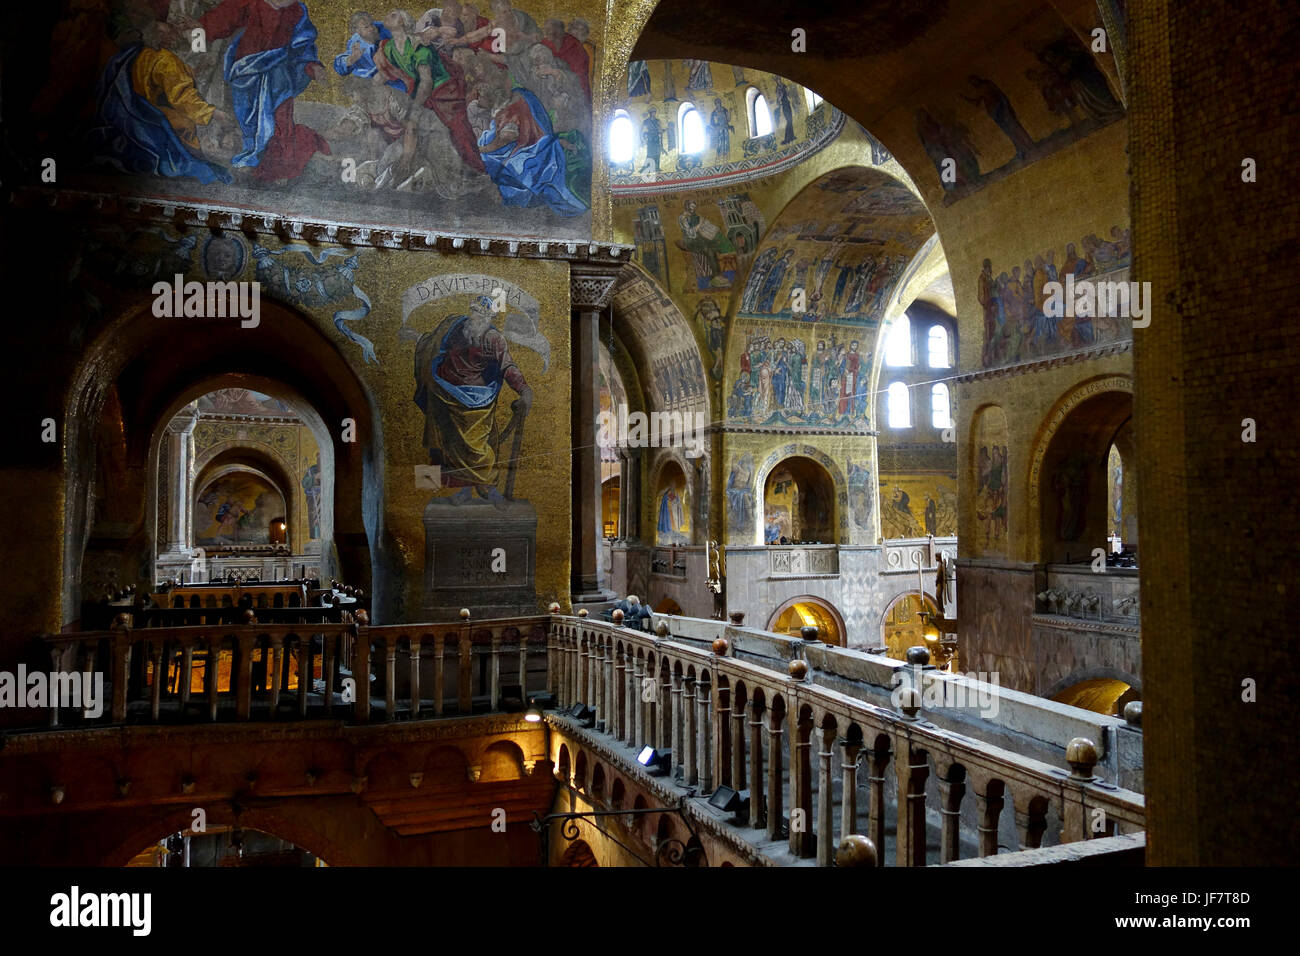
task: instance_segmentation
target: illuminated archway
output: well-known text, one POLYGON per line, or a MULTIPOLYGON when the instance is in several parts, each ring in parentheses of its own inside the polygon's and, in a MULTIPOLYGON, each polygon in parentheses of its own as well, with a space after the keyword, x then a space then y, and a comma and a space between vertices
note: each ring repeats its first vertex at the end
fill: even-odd
POLYGON ((818 640, 828 644, 844 646, 846 642, 846 631, 843 618, 835 607, 823 599, 810 595, 803 595, 787 601, 775 610, 768 621, 767 630, 784 636, 801 637, 801 627, 814 626, 818 628, 818 640))
POLYGON ((918 616, 921 609, 938 615, 938 607, 929 595, 925 595, 924 606, 916 592, 908 592, 897 597, 886 610, 882 619, 881 634, 886 656, 905 661, 907 648, 914 646, 925 646, 926 642, 923 636, 922 619, 918 616))
POLYGON ((1094 677, 1077 682, 1052 695, 1050 699, 1057 702, 1111 716, 1121 715, 1124 706, 1131 701, 1140 699, 1139 689, 1120 679, 1109 677, 1094 677))

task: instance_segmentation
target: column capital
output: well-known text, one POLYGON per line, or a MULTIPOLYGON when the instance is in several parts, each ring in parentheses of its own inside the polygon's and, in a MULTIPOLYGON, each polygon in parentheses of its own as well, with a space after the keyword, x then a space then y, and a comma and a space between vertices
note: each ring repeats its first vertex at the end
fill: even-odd
POLYGON ((594 310, 602 309, 608 305, 618 278, 621 266, 598 266, 593 264, 573 265, 570 272, 570 287, 571 307, 575 309, 594 310))

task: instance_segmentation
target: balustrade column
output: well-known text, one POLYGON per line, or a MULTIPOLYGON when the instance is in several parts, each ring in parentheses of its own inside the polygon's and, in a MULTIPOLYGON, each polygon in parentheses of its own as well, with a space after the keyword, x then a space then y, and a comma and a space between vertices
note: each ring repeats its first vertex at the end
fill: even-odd
POLYGON ((159 720, 162 689, 167 679, 163 662, 163 641, 159 640, 150 641, 149 651, 152 668, 151 707, 151 718, 155 723, 159 720))
POLYGON ((841 740, 843 759, 842 764, 841 821, 840 836, 841 840, 857 832, 858 805, 857 796, 857 765, 860 748, 860 743, 847 740, 841 740))
POLYGON ((435 717, 443 715, 445 693, 444 672, 445 637, 440 634, 435 636, 434 643, 434 672, 433 701, 435 717))
POLYGON ((420 710, 420 680, 421 642, 414 638, 409 642, 410 660, 410 711, 412 718, 418 717, 420 710))
POLYGON ((582 670, 580 677, 581 685, 582 701, 594 711, 599 710, 599 703, 596 692, 596 671, 594 637, 589 632, 584 638, 581 648, 580 663, 582 670))
POLYGON ((623 678, 624 662, 620 653, 614 648, 611 669, 611 677, 609 691, 610 703, 609 720, 606 728, 609 734, 617 739, 621 732, 621 713, 626 692, 623 678))
POLYGON ((217 720, 219 705, 219 669, 218 664, 223 642, 222 638, 214 636, 208 640, 208 661, 205 669, 206 683, 206 689, 209 707, 209 718, 212 722, 217 720))
POLYGON ((999 822, 1004 802, 1001 788, 993 786, 991 781, 984 793, 976 792, 978 818, 979 856, 997 855, 998 851, 999 822))
POLYGON ((624 690, 624 719, 622 727, 622 740, 630 746, 635 746, 636 718, 639 696, 635 675, 636 661, 630 645, 625 653, 624 690))
POLYGON ((633 696, 635 720, 632 732, 632 745, 638 748, 644 746, 647 742, 648 735, 646 729, 648 725, 645 719, 645 706, 643 690, 645 673, 643 659, 637 658, 634 665, 633 696))
POLYGON ((961 780, 951 780, 941 778, 938 782, 941 806, 940 863, 946 863, 958 860, 960 853, 960 810, 965 791, 965 783, 961 780))
POLYGON ((251 717, 252 689, 252 648, 253 637, 241 635, 238 639, 237 654, 234 674, 237 682, 236 693, 236 713, 239 720, 248 721, 251 717))
MULTIPOLYGON (((672 702, 671 677, 664 674, 665 663, 660 662, 660 675, 657 679, 656 732, 656 747, 671 750, 673 737, 672 726, 672 702)), ((674 751, 671 756, 672 763, 675 767, 677 761, 677 755, 674 751)))
MULTIPOLYGON (((527 638, 521 628, 518 637, 518 677, 522 702, 527 706, 529 702, 529 696, 527 684, 527 638)), ((549 677, 548 682, 545 686, 549 687, 549 677)))
POLYGON ((877 866, 884 867, 885 828, 886 824, 885 773, 890 761, 891 753, 887 745, 882 746, 878 743, 877 748, 870 751, 868 758, 869 810, 868 835, 877 848, 877 866))
MULTIPOLYGON (((731 766, 731 786, 738 791, 746 788, 746 776, 745 765, 747 756, 745 740, 746 717, 744 704, 737 704, 733 690, 731 719, 732 717, 731 766)), ((753 813, 753 797, 751 793, 751 813, 753 813)))
POLYGON ((604 645, 604 665, 602 673, 604 703, 605 709, 605 721, 603 729, 612 735, 617 735, 617 702, 620 686, 617 682, 615 670, 616 663, 614 642, 608 638, 604 645))
POLYGON ((695 697, 695 688, 696 680, 686 676, 683 687, 682 709, 685 719, 683 729, 683 742, 685 754, 683 783, 688 786, 698 784, 696 737, 696 708, 693 704, 695 697))
POLYGON ((901 757, 895 771, 898 781, 896 843, 898 866, 926 866, 926 855, 925 783, 928 776, 928 764, 925 752, 917 750, 904 738, 898 738, 896 746, 901 757))
POLYGON ((783 817, 782 744, 783 728, 774 713, 769 726, 768 749, 767 806, 766 833, 768 840, 778 840, 782 835, 783 817))
POLYGON ((391 721, 395 720, 396 704, 396 668, 397 640, 391 635, 385 639, 386 659, 386 720, 391 721))
POLYGON ((496 711, 498 707, 500 687, 500 658, 501 636, 498 630, 494 629, 490 637, 489 654, 489 673, 488 677, 490 704, 490 710, 496 711))
POLYGON ((812 725, 795 721, 792 716, 792 727, 793 733, 789 785, 790 789, 791 819, 789 848, 792 854, 801 857, 809 856, 811 848, 811 762, 810 758, 812 725), (796 810, 801 824, 795 826, 796 810))
POLYGON ((750 826, 758 830, 766 825, 766 807, 764 795, 762 736, 763 711, 758 702, 752 702, 751 707, 753 718, 750 724, 750 735, 749 748, 751 796, 750 801, 750 826))
POLYGON ((696 682, 698 712, 697 731, 697 765, 702 793, 711 793, 713 789, 713 776, 711 754, 710 686, 705 680, 696 682))
POLYGON ((670 748, 672 752, 672 771, 675 779, 679 771, 685 766, 685 749, 683 741, 684 717, 682 706, 682 699, 683 689, 681 676, 670 671, 670 748))
MULTIPOLYGON (((271 639, 272 663, 270 676, 272 681, 271 706, 270 714, 273 718, 277 714, 283 680, 285 649, 283 643, 283 635, 274 635, 271 639)), ((390 707, 389 719, 391 719, 391 705, 390 707)))
POLYGON ((817 861, 819 866, 829 867, 832 862, 835 843, 832 832, 833 828, 833 775, 834 739, 830 731, 823 731, 822 748, 819 752, 820 760, 817 801, 818 816, 816 837, 817 861))

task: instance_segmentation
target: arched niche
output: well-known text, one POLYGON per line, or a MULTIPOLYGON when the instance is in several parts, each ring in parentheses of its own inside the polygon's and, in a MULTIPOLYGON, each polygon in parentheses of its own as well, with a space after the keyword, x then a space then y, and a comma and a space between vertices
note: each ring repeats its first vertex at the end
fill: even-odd
POLYGON ((231 465, 214 469, 194 484, 194 545, 201 548, 230 545, 266 545, 276 543, 272 527, 274 521, 285 521, 288 497, 284 486, 260 470, 241 465, 231 465))
POLYGON ((604 536, 608 538, 616 537, 620 534, 619 521, 620 512, 621 480, 619 475, 613 474, 603 479, 601 486, 601 503, 602 527, 604 536))
POLYGON ((678 461, 669 458, 660 467, 655 484, 654 503, 655 543, 662 546, 676 546, 689 544, 691 540, 691 511, 689 506, 686 475, 678 461))
POLYGON ((1055 426, 1040 444, 1041 458, 1038 463, 1038 484, 1039 560, 1045 563, 1091 562, 1094 548, 1106 549, 1110 523, 1108 508, 1112 477, 1109 472, 1110 450, 1119 434, 1130 427, 1132 412, 1132 395, 1129 391, 1105 390, 1085 398, 1054 422, 1055 426))
POLYGON ((768 473, 764 482, 762 544, 809 543, 832 544, 837 542, 836 499, 834 481, 823 466, 809 457, 795 456, 780 460, 768 473))
POLYGON ((828 644, 843 646, 847 645, 847 634, 842 615, 829 601, 812 595, 802 595, 786 601, 775 610, 769 618, 766 630, 779 634, 797 638, 802 636, 801 630, 805 625, 818 627, 818 640, 828 644))

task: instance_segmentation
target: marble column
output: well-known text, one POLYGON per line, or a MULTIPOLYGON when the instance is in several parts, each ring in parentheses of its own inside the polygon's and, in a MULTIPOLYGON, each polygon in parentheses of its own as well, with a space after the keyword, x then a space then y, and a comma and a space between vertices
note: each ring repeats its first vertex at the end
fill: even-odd
POLYGON ((600 318, 610 300, 619 266, 575 265, 571 268, 570 287, 573 356, 571 416, 573 545, 571 587, 573 603, 596 603, 611 600, 614 596, 607 588, 600 553, 603 538, 602 517, 600 449, 598 445, 600 318))

